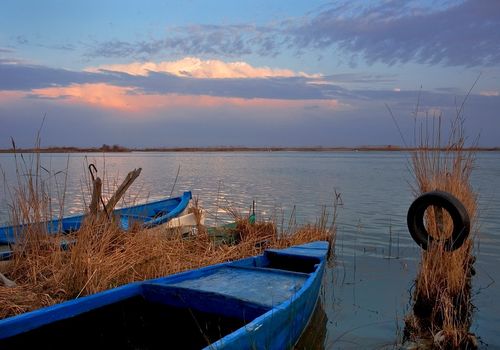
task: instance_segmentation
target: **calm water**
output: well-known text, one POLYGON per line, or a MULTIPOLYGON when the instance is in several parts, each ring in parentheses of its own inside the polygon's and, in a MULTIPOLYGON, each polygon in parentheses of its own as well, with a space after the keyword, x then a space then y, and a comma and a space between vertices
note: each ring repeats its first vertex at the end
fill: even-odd
MULTIPOLYGON (((209 222, 229 219, 222 208, 231 207, 247 213, 254 199, 257 204, 257 213, 262 218, 284 218, 285 223, 295 206, 297 222, 314 222, 325 205, 331 209, 335 191, 341 193, 343 204, 339 211, 336 267, 328 273, 322 304, 328 321, 318 323, 317 335, 326 348, 391 348, 403 330, 403 319, 409 308, 410 293, 420 255, 406 228, 406 212, 413 198, 410 185, 413 181, 408 166, 408 158, 404 153, 362 152, 328 153, 272 152, 268 153, 139 153, 88 155, 88 161, 97 164, 99 176, 121 180, 132 168, 143 167, 142 174, 129 192, 124 205, 143 200, 159 198, 191 189, 209 215, 209 222), (179 166, 179 177, 173 188, 179 166)), ((500 196, 497 190, 500 186, 500 153, 479 153, 477 157, 477 167, 473 175, 473 185, 479 193, 480 222, 478 243, 475 250, 477 275, 473 279, 475 314, 471 331, 480 337, 484 347, 500 349, 500 305, 495 298, 500 297, 500 286, 497 282, 500 259, 500 196)), ((53 154, 42 156, 41 163, 48 171, 40 175, 50 182, 53 189, 66 183, 65 211, 69 214, 81 212, 89 198, 84 177, 86 170, 86 157, 81 154, 53 154)), ((8 220, 8 203, 12 186, 16 180, 15 163, 12 155, 0 154, 0 165, 6 179, 0 189, 0 223, 8 220)), ((57 191, 53 190, 52 196, 57 197, 57 191)))

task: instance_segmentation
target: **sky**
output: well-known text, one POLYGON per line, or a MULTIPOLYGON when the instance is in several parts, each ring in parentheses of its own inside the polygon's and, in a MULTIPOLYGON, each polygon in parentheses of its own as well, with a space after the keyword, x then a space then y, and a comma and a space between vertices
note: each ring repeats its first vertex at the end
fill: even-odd
POLYGON ((102 0, 68 1, 62 0, 2 1, 0 13, 0 148, 9 148, 13 138, 19 148, 33 146, 39 129, 42 146, 66 146, 93 147, 108 143, 136 147, 260 146, 318 146, 415 145, 415 131, 433 124, 433 118, 439 117, 445 131, 459 113, 463 118, 468 141, 487 147, 500 145, 500 0, 434 1, 385 0, 381 1, 215 0, 156 1, 102 0))

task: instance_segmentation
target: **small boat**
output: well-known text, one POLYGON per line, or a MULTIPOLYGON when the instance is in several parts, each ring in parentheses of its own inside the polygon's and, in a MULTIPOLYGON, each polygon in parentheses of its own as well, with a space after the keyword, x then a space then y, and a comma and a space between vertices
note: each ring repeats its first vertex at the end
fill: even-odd
POLYGON ((292 349, 309 321, 318 299, 328 248, 328 242, 318 241, 283 249, 268 249, 261 255, 232 262, 219 264, 151 280, 128 284, 120 287, 5 319, 0 321, 0 348, 29 348, 43 344, 51 348, 161 348, 186 349, 292 349))
MULTIPOLYGON (((235 221, 218 226, 210 227, 207 228, 207 233, 210 238, 216 243, 221 244, 233 244, 237 243, 241 240, 240 233, 238 229, 238 223, 235 221)), ((247 218, 247 222, 252 225, 256 223, 256 217, 254 212, 247 218)))
MULTIPOLYGON (((184 213, 192 197, 191 191, 186 191, 182 196, 169 198, 114 210, 112 215, 119 220, 120 226, 126 230, 130 227, 132 223, 137 223, 145 228, 149 228, 166 223, 170 220, 184 213)), ((75 215, 49 221, 48 222, 40 223, 49 234, 64 233, 69 233, 79 229, 85 216, 83 215, 75 215)), ((20 225, 16 226, 8 226, 0 227, 0 245, 4 246, 16 243, 18 235, 22 235, 23 230, 27 225, 20 225)), ((8 257, 9 250, 0 250, 0 260, 8 257)))
POLYGON ((172 219, 162 226, 166 232, 170 233, 174 232, 178 232, 182 234, 187 234, 193 231, 194 228, 199 225, 204 225, 205 221, 205 216, 202 212, 198 218, 195 213, 191 212, 184 215, 181 215, 172 219))
MULTIPOLYGON (((207 229, 207 234, 215 243, 220 244, 233 244, 238 243, 241 239, 241 233, 238 229, 238 221, 233 221, 219 226, 209 227, 207 229)), ((251 225, 254 225, 256 222, 255 205, 255 201, 253 201, 252 206, 252 213, 247 217, 246 222, 251 225)))

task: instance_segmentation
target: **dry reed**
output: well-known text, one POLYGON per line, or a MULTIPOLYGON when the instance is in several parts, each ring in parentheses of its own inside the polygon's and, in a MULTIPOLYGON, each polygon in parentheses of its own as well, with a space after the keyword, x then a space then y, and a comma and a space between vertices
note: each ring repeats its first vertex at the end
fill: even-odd
MULTIPOLYGON (((416 183, 414 191, 417 196, 426 192, 437 190, 449 192, 463 203, 471 219, 472 234, 461 247, 452 252, 446 251, 442 239, 435 240, 422 255, 413 295, 413 313, 406 318, 405 327, 405 339, 419 342, 423 339, 431 339, 431 348, 448 349, 471 349, 477 347, 475 338, 469 331, 472 315, 471 292, 471 277, 474 273, 473 265, 474 259, 472 254, 473 240, 475 233, 474 224, 476 220, 476 196, 470 184, 470 178, 474 165, 475 153, 470 150, 465 150, 465 142, 463 118, 459 112, 452 124, 449 141, 444 148, 441 144, 441 117, 433 117, 430 121, 432 125, 426 119, 426 127, 421 128, 419 140, 420 146, 412 155, 412 168, 416 183)), ((447 212, 443 211, 444 215, 439 215, 439 209, 431 207, 425 213, 426 228, 434 238, 447 238, 452 230, 453 224, 447 212)))
MULTIPOLYGON (((120 229, 117 224, 99 216, 84 221, 82 227, 76 232, 66 235, 47 235, 44 225, 31 224, 18 235, 20 242, 14 246, 14 257, 6 269, 6 275, 18 284, 15 288, 0 287, 0 319, 63 301, 87 295, 135 281, 154 278, 208 265, 233 260, 258 254, 268 247, 284 247, 316 240, 334 240, 334 226, 328 228, 324 224, 305 226, 290 232, 279 232, 273 223, 263 222, 251 224, 245 219, 238 218, 238 231, 240 236, 236 244, 219 244, 209 237, 204 227, 200 226, 197 234, 186 237, 179 232, 166 231, 165 227, 161 226, 146 230, 135 226, 126 232, 120 229), (73 243, 68 245, 66 250, 60 249, 61 239, 73 243)), ((36 222, 49 217, 48 206, 44 204, 49 197, 43 184, 32 186, 29 179, 19 179, 19 189, 16 193, 13 209, 15 223, 36 222)), ((327 222, 324 217, 319 223, 327 222)))

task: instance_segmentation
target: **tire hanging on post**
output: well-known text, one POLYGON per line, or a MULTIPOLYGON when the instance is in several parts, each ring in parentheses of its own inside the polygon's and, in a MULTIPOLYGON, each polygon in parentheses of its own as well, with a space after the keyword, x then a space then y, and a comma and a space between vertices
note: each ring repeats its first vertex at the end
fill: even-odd
POLYGON ((444 249, 447 251, 453 251, 461 247, 467 238, 470 232, 470 219, 467 211, 463 204, 455 197, 448 192, 440 191, 433 191, 425 193, 417 198, 411 205, 408 211, 407 218, 407 224, 410 233, 415 242, 425 250, 427 250, 429 245, 433 242, 439 240, 430 235, 425 227, 424 218, 425 212, 431 205, 446 210, 449 214, 453 222, 453 231, 450 237, 444 241, 444 249))

